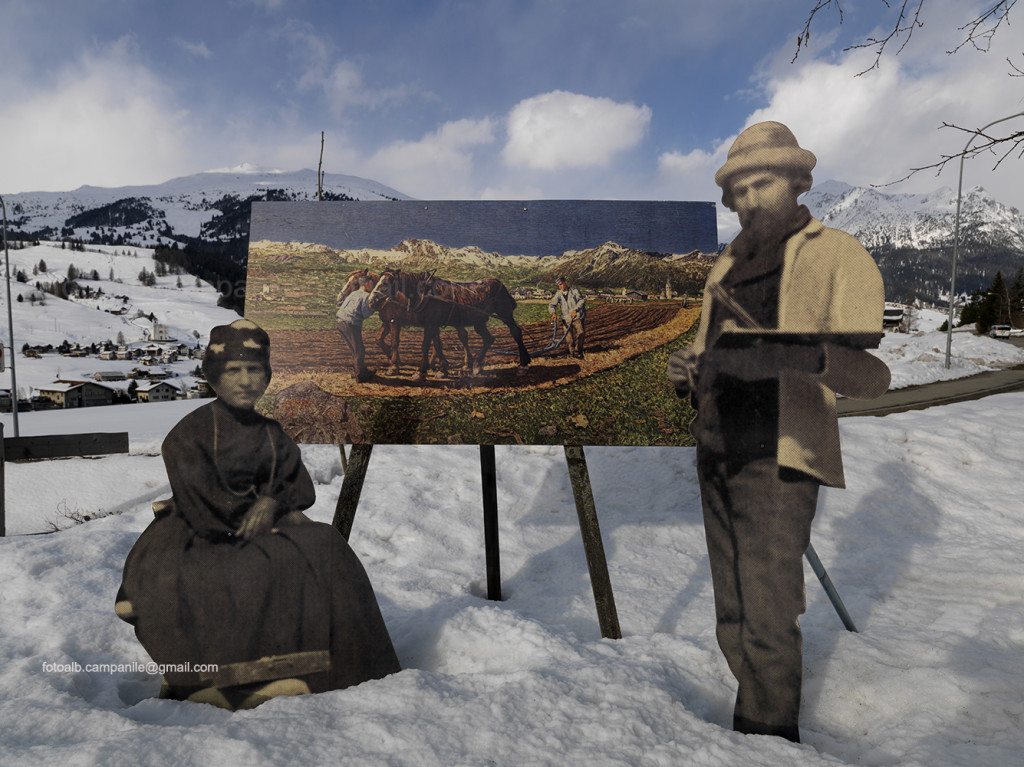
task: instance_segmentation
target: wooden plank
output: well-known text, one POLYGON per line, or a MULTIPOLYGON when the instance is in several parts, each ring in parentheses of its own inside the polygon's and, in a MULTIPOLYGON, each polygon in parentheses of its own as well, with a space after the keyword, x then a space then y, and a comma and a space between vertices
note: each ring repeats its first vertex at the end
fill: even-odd
POLYGON ((582 445, 565 445, 564 449, 572 488, 575 500, 602 636, 606 638, 619 639, 621 634, 605 553, 599 527, 589 474, 582 445))
POLYGON ((128 432, 117 433, 91 433, 4 438, 6 460, 12 461, 75 457, 129 452, 128 432))
POLYGON ((218 665, 216 671, 205 673, 186 671, 175 672, 169 671, 166 676, 173 680, 173 684, 193 684, 205 686, 226 687, 276 680, 329 671, 331 667, 329 650, 299 652, 283 655, 267 656, 254 661, 218 665))

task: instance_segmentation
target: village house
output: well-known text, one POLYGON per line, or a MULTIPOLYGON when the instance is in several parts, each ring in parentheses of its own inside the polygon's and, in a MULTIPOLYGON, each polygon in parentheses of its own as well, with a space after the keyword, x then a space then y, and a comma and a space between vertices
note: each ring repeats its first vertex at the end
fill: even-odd
POLYGON ((44 386, 39 387, 39 394, 41 398, 47 400, 57 407, 62 408, 71 408, 109 405, 113 404, 114 392, 111 388, 100 384, 86 381, 65 381, 61 380, 44 386))
POLYGON ((127 379, 126 373, 122 371, 117 371, 111 370, 109 371, 98 371, 92 375, 94 379, 101 382, 108 381, 123 381, 127 379))
POLYGON ((150 402, 169 401, 177 399, 180 393, 178 387, 165 381, 152 381, 138 384, 136 391, 136 397, 139 402, 150 402))
POLYGON ((909 325, 909 320, 910 312, 907 307, 899 304, 891 303, 886 303, 883 310, 883 331, 888 332, 907 332, 909 325))

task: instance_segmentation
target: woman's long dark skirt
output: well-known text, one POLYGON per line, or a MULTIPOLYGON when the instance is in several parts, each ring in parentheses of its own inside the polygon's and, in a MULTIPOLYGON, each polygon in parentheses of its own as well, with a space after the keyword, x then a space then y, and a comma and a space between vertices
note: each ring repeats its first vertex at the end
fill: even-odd
MULTIPOLYGON (((234 537, 212 539, 199 536, 173 510, 153 521, 140 537, 126 560, 118 602, 126 600, 132 605, 136 635, 153 660, 160 664, 216 664, 220 666, 257 661, 265 657, 328 651, 330 669, 295 675, 314 692, 347 687, 401 670, 366 572, 345 539, 332 526, 295 516, 282 519, 275 531, 245 543, 234 537)), ((195 675, 167 673, 166 680, 171 697, 185 697, 199 687, 195 675)))

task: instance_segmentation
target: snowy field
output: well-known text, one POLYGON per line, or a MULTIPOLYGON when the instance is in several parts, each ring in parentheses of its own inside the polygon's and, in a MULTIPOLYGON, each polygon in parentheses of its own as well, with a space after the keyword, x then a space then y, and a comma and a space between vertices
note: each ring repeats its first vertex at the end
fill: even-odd
POLYGON ((932 310, 916 310, 913 333, 886 333, 878 349, 872 352, 887 364, 892 374, 890 389, 898 389, 937 381, 959 379, 990 370, 1024 364, 1024 350, 997 339, 975 335, 973 327, 955 328, 952 337, 949 369, 945 368, 947 333, 938 329, 946 319, 945 313, 932 310))
MULTIPOLYGON (((24 414, 22 433, 129 430, 131 455, 6 465, 9 537, 0 542, 0 765, 176 764, 529 765, 865 765, 869 766, 1024 765, 1024 579, 1019 560, 1024 544, 1024 454, 1015 425, 1024 421, 1024 392, 920 411, 841 420, 848 490, 824 490, 812 540, 861 632, 846 632, 808 567, 802 745, 730 731, 734 683, 715 641, 711 583, 702 531, 692 448, 607 448, 586 450, 624 638, 601 639, 562 452, 551 448, 497 448, 504 602, 486 601, 478 453, 473 447, 376 447, 351 541, 371 577, 404 670, 383 680, 314 696, 274 700, 252 711, 231 713, 201 704, 159 700, 157 674, 86 670, 89 664, 142 664, 149 660, 129 626, 112 614, 124 557, 152 517, 150 501, 168 493, 158 445, 166 432, 196 401, 24 414), (52 526, 68 528, 51 535, 26 535, 52 526), (68 516, 101 517, 75 526, 68 516)), ((302 446, 319 495, 311 516, 329 522, 343 478, 336 446, 302 446)))

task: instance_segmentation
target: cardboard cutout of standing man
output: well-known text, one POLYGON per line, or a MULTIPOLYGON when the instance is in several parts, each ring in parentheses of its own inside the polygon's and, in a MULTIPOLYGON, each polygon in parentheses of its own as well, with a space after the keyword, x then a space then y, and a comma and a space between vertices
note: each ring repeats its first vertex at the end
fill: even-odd
POLYGON ((739 732, 777 735, 797 742, 802 679, 802 640, 798 619, 805 609, 803 565, 820 485, 844 488, 835 394, 872 399, 887 391, 890 376, 887 366, 864 349, 879 345, 885 297, 881 275, 870 255, 851 235, 824 226, 796 199, 811 187, 815 155, 799 146, 792 132, 782 123, 766 122, 751 126, 738 136, 715 180, 723 190, 722 203, 738 214, 742 230, 714 265, 705 288, 701 323, 694 343, 676 352, 669 360, 668 375, 680 396, 689 395, 698 414, 690 429, 697 442, 697 467, 715 599, 718 642, 738 683, 733 726, 739 732))

